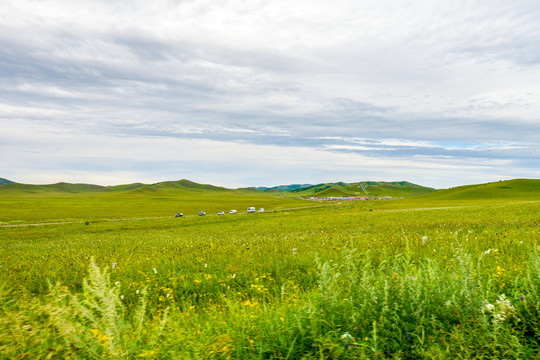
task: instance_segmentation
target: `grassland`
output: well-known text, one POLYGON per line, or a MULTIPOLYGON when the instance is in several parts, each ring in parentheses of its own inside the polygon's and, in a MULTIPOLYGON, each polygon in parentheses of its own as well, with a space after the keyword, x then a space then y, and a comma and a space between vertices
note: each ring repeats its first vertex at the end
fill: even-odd
MULTIPOLYGON (((108 195, 127 216, 156 215, 160 201, 142 193, 137 201, 134 194, 101 193, 75 217, 62 208, 63 204, 78 204, 89 195, 77 193, 55 199, 37 220, 29 196, 18 204, 15 198, 2 200, 2 214, 15 207, 21 214, 2 221, 7 222, 72 218, 83 220, 68 224, 1 228, 0 269, 3 275, 0 290, 0 358, 152 358, 331 359, 386 358, 533 358, 538 356, 540 333, 540 205, 534 182, 518 181, 499 185, 512 188, 498 189, 495 184, 490 197, 431 195, 387 202, 351 202, 324 207, 249 214, 175 219, 171 217, 124 221, 105 221, 107 212, 99 212, 108 195), (498 199, 493 192, 511 190, 517 195, 498 199), (143 204, 133 211, 134 200, 143 204)), ((175 200, 196 201, 196 206, 213 204, 218 208, 253 202, 257 198, 276 208, 288 208, 306 201, 247 192, 230 198, 222 191, 194 195, 183 190, 162 190, 169 215, 175 200)))
POLYGON ((242 190, 234 190, 193 183, 185 180, 174 182, 165 182, 151 185, 135 184, 107 187, 84 184, 70 184, 62 183, 50 185, 35 185, 13 184, 0 186, 0 225, 23 223, 70 221, 93 221, 107 219, 125 219, 147 217, 168 217, 180 212, 188 216, 203 211, 212 214, 233 209, 244 212, 249 205, 269 210, 310 205, 307 201, 270 194, 258 191, 242 190))

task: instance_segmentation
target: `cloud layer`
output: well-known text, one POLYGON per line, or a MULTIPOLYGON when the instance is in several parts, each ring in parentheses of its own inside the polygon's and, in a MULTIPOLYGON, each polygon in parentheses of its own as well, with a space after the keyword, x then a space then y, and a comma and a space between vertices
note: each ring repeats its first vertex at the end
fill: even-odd
POLYGON ((326 181, 407 180, 435 187, 440 187, 518 177, 540 177, 540 101, 540 25, 540 7, 533 1, 313 1, 213 1, 209 0, 145 1, 7 1, 0 3, 0 144, 1 176, 15 181, 38 183, 69 181, 111 184, 140 181, 148 182, 184 178, 227 186, 269 185, 326 181))

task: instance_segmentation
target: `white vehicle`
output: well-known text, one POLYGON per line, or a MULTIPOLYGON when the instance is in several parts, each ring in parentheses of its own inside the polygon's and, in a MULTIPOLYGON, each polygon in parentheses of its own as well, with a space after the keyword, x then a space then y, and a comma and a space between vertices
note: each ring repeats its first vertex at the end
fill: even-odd
POLYGON ((236 214, 237 212, 237 210, 230 210, 229 214, 236 214))
POLYGON ((256 208, 254 207, 248 207, 247 210, 248 213, 254 213, 256 212, 256 208))
POLYGON ((224 215, 225 214, 224 211, 220 211, 220 213, 219 211, 217 215, 224 215))
POLYGON ((257 211, 260 212, 264 212, 264 208, 261 208, 257 211))

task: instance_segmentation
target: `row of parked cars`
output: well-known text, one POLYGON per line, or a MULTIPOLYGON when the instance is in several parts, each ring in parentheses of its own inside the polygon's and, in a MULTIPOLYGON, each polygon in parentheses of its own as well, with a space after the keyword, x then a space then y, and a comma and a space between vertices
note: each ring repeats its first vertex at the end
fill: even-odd
MULTIPOLYGON (((254 213, 256 212, 256 208, 254 207, 249 207, 247 210, 248 213, 254 213)), ((203 211, 199 211, 198 214, 200 216, 205 216, 206 214, 207 213, 203 211)), ((230 209, 229 214, 237 214, 237 210, 231 210, 230 209)), ((174 217, 183 217, 183 213, 178 213, 174 215, 176 216, 174 217)), ((218 215, 225 215, 225 211, 221 211, 216 214, 218 215)), ((257 211, 260 212, 264 212, 264 208, 261 208, 257 211)))

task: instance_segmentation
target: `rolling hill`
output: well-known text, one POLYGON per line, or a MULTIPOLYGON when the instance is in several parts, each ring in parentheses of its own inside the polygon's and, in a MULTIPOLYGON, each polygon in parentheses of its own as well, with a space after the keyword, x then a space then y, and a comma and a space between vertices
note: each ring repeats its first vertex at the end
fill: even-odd
POLYGON ((0 187, 0 192, 5 193, 75 193, 102 192, 111 191, 107 187, 89 184, 76 184, 61 182, 60 183, 45 185, 36 185, 16 183, 11 183, 0 187))
POLYGON ((28 193, 30 194, 43 193, 131 193, 140 194, 172 191, 197 192, 213 192, 220 191, 229 192, 233 190, 206 184, 200 184, 184 179, 182 180, 161 182, 153 184, 145 184, 139 183, 111 186, 104 186, 88 184, 75 184, 62 182, 54 184, 40 185, 23 184, 10 182, 3 185, 0 191, 5 194, 8 193, 28 193))
MULTIPOLYGON (((324 197, 343 196, 385 196, 396 197, 415 196, 430 193, 437 190, 404 181, 396 182, 386 182, 366 181, 368 182, 346 183, 342 182, 332 183, 325 183, 292 188, 287 191, 290 195, 307 197, 308 196, 324 197)), ((287 189, 284 185, 282 188, 287 189)))
POLYGON ((287 192, 301 188, 312 186, 311 184, 292 184, 290 185, 282 185, 271 187, 258 187, 257 189, 262 191, 271 192, 287 192))
POLYGON ((536 179, 516 179, 512 180, 472 185, 461 186, 437 191, 420 197, 427 200, 480 200, 484 199, 488 200, 497 199, 516 199, 531 200, 540 199, 540 180, 536 179))
POLYGON ((8 195, 27 194, 85 194, 134 195, 139 196, 161 194, 203 194, 207 195, 216 194, 279 194, 290 196, 307 198, 312 196, 319 197, 364 196, 380 197, 384 196, 395 197, 409 197, 413 196, 418 199, 433 200, 470 200, 493 199, 540 199, 540 179, 517 179, 490 183, 462 186, 440 190, 422 186, 405 181, 389 182, 368 181, 352 183, 337 182, 312 185, 284 185, 268 188, 250 188, 230 189, 207 184, 200 184, 184 179, 176 181, 167 181, 150 184, 137 183, 111 186, 104 186, 80 183, 76 184, 63 182, 46 185, 35 185, 16 183, 0 177, 0 194, 8 195))

